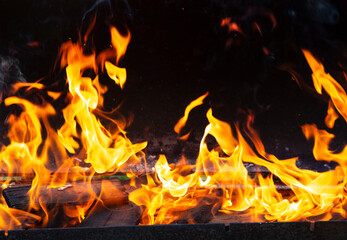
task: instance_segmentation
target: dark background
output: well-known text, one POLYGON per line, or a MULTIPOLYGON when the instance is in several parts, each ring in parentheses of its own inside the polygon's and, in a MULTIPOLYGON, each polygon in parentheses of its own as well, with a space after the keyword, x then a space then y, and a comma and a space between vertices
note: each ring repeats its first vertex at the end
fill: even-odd
MULTIPOLYGON (((113 85, 111 80, 104 76, 103 83, 108 85, 110 89, 106 96, 105 110, 110 110, 122 104, 120 111, 128 118, 135 117, 128 129, 130 139, 141 140, 149 140, 149 148, 159 148, 154 151, 172 154, 179 153, 180 149, 170 147, 157 140, 176 136, 173 130, 174 125, 183 114, 185 108, 190 102, 210 90, 210 95, 203 106, 193 110, 192 115, 183 133, 193 130, 189 142, 197 145, 207 123, 204 116, 208 108, 212 107, 215 114, 218 118, 232 123, 238 121, 242 124, 249 108, 256 115, 254 127, 259 132, 268 152, 274 153, 280 157, 291 157, 299 155, 303 159, 312 159, 311 153, 312 142, 307 142, 301 134, 300 125, 307 123, 316 123, 320 128, 324 128, 324 119, 327 107, 327 96, 322 97, 299 88, 289 72, 297 72, 301 82, 311 87, 310 71, 299 49, 308 48, 323 62, 330 73, 345 85, 340 73, 346 66, 346 2, 342 0, 331 1, 331 6, 335 7, 339 14, 338 19, 334 19, 333 14, 314 5, 309 5, 310 1, 269 1, 217 1, 207 0, 185 1, 153 0, 103 1, 94 9, 95 1, 69 0, 50 1, 38 0, 24 0, 20 1, 0 0, 0 55, 13 57, 19 60, 18 65, 28 82, 43 78, 42 82, 49 86, 58 86, 64 89, 64 73, 53 68, 61 44, 70 39, 78 42, 78 31, 84 31, 90 22, 94 13, 98 12, 96 27, 92 34, 92 43, 99 52, 109 44, 108 26, 113 23, 122 30, 126 24, 132 33, 132 39, 121 65, 127 68, 128 76, 124 91, 113 85), (222 17, 229 17, 240 25, 246 36, 241 36, 220 26, 222 17), (273 13, 277 21, 277 27, 272 30, 268 15, 269 12, 273 13), (251 26, 254 21, 258 22, 263 31, 261 36, 251 26), (233 44, 225 48, 227 39, 232 39, 233 44), (270 54, 264 54, 263 47, 270 49, 270 54), (37 46, 28 46, 33 42, 38 42, 37 46), (250 13, 249 9, 256 9, 250 13)), ((338 120, 335 129, 329 130, 338 135, 332 148, 338 150, 346 144, 347 128, 344 120, 338 120)), ((8 113, 13 110, 1 104, 1 121, 4 122, 8 113)), ((62 103, 55 103, 57 107, 63 107, 62 103)), ((3 138, 6 130, 2 130, 3 138)), ((174 145, 182 143, 174 141, 174 145)))

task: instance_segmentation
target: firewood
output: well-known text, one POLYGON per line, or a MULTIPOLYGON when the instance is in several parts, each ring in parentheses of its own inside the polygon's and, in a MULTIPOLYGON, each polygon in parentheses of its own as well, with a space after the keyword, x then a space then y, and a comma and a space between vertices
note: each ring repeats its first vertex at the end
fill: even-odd
MULTIPOLYGON (((48 206, 54 205, 73 204, 82 204, 88 202, 92 198, 100 196, 100 200, 104 201, 111 204, 121 204, 128 201, 127 195, 120 180, 114 177, 113 179, 107 180, 102 179, 92 180, 91 184, 85 183, 81 181, 65 185, 64 187, 56 188, 48 188, 48 185, 42 185, 39 189, 40 197, 35 199, 35 204, 39 204, 40 201, 48 206), (107 184, 107 190, 102 193, 102 184, 107 184)), ((20 184, 11 186, 3 190, 3 195, 9 207, 24 210, 28 209, 30 201, 28 196, 31 185, 24 185, 20 184)))
POLYGON ((132 226, 137 225, 141 218, 142 214, 142 208, 130 202, 129 203, 115 208, 106 208, 102 205, 100 206, 83 220, 78 226, 81 227, 87 227, 110 226, 132 226))

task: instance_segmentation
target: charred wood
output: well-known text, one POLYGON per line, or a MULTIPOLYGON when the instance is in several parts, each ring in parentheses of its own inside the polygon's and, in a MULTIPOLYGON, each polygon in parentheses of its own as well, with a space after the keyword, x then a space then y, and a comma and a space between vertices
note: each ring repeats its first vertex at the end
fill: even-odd
MULTIPOLYGON (((83 204, 88 202, 92 198, 98 198, 103 201, 114 204, 119 204, 120 205, 128 201, 127 195, 124 191, 124 188, 119 179, 113 179, 109 180, 94 180, 89 184, 82 182, 77 182, 63 186, 65 187, 55 188, 48 188, 48 185, 41 186, 38 191, 41 197, 35 199, 34 204, 38 205, 40 201, 48 206, 52 205, 75 204, 83 204), (102 192, 102 186, 104 181, 108 181, 113 187, 107 189, 107 193, 102 192)), ((28 209, 30 203, 29 192, 31 185, 14 185, 3 190, 3 195, 9 207, 24 210, 28 209)))

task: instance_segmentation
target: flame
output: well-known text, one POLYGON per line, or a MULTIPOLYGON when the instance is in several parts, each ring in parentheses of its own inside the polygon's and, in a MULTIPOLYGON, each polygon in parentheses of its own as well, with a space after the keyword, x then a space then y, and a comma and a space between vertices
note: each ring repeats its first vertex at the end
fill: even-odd
MULTIPOLYGON (((109 76, 123 89, 126 79, 126 70, 117 66, 124 55, 130 40, 129 30, 126 36, 122 36, 114 26, 110 28, 111 36, 111 48, 105 50, 98 54, 92 53, 86 56, 82 44, 69 41, 63 44, 60 51, 60 67, 66 71, 66 81, 69 91, 65 100, 68 104, 60 113, 43 97, 39 97, 39 101, 29 101, 30 93, 35 91, 44 92, 46 87, 40 83, 19 83, 14 86, 14 92, 25 90, 29 98, 21 98, 14 95, 5 99, 6 106, 16 105, 21 108, 21 113, 17 115, 13 114, 8 117, 9 130, 7 138, 11 141, 8 145, 2 146, 0 154, 0 166, 2 171, 8 173, 9 178, 1 183, 5 189, 11 180, 11 176, 21 175, 21 179, 31 181, 31 188, 28 193, 30 204, 26 212, 8 208, 4 199, 0 199, 0 229, 12 229, 21 227, 25 218, 30 219, 35 222, 41 222, 42 226, 46 225, 50 217, 54 217, 54 209, 46 204, 51 202, 60 204, 54 194, 57 191, 65 191, 65 197, 71 204, 64 204, 63 208, 66 216, 72 219, 70 223, 63 223, 67 225, 82 221, 96 199, 104 198, 105 190, 96 191, 92 186, 93 175, 97 173, 115 173, 128 161, 139 161, 137 154, 146 147, 146 143, 131 144, 124 130, 125 122, 113 120, 109 121, 114 125, 111 132, 102 124, 97 114, 103 103, 103 94, 107 91, 107 87, 100 84, 99 80, 98 69, 106 69, 109 76), (83 168, 73 156, 80 152, 85 152, 84 164, 90 164, 83 168), (52 118, 58 118, 62 116, 64 121, 58 128, 51 126, 52 118), (92 79, 86 72, 92 70, 96 76, 92 79), (29 212, 42 210, 43 214, 36 215, 29 212), (115 59, 115 64, 110 62, 115 59)), ((64 96, 61 92, 47 91, 47 96, 54 101, 64 96)), ((112 186, 106 183, 101 186, 108 188, 112 186)), ((84 39, 86 41, 91 29, 89 29, 84 39)), ((94 19, 92 25, 96 24, 94 19)))
MULTIPOLYGON (((180 219, 184 216, 183 212, 189 209, 195 209, 206 196, 219 201, 214 206, 220 205, 220 211, 226 213, 240 212, 251 217, 256 221, 260 221, 264 218, 269 221, 289 221, 308 220, 314 216, 320 216, 325 220, 329 220, 333 213, 339 213, 346 217, 346 213, 343 207, 346 203, 345 180, 346 169, 345 150, 339 154, 335 154, 329 151, 324 153, 320 152, 320 148, 328 149, 329 142, 333 136, 325 136, 325 132, 315 132, 314 126, 304 126, 303 130, 308 139, 316 135, 314 153, 317 160, 335 160, 341 165, 332 171, 322 173, 301 169, 296 166, 297 158, 281 160, 272 155, 266 153, 264 147, 256 133, 250 126, 253 118, 250 117, 247 131, 255 147, 256 151, 248 144, 237 127, 236 138, 227 123, 221 121, 213 117, 211 108, 207 113, 207 117, 210 123, 206 128, 200 147, 200 153, 195 166, 185 165, 169 166, 164 156, 161 156, 155 166, 155 178, 148 177, 148 184, 130 193, 129 200, 140 206, 145 206, 141 224, 167 224, 180 219), (272 174, 265 178, 259 173, 254 178, 250 177, 243 162, 253 163, 267 168, 272 174), (273 176, 278 178, 291 189, 290 197, 285 197, 276 187, 273 176), (212 135, 219 144, 218 148, 209 150, 205 142, 207 135, 212 135), (221 197, 218 189, 223 192, 221 197)), ((192 216, 188 216, 186 220, 190 222, 195 222, 192 216)))
POLYGON ((182 129, 185 125, 188 119, 189 114, 191 110, 200 105, 203 104, 203 100, 206 98, 209 93, 208 92, 206 93, 190 103, 187 107, 185 111, 184 115, 176 124, 174 128, 174 130, 178 135, 182 129))
POLYGON ((335 107, 344 119, 347 121, 347 96, 345 90, 341 86, 330 74, 325 72, 324 66, 315 58, 313 56, 308 50, 302 50, 310 67, 312 71, 312 77, 315 89, 316 89, 317 93, 322 94, 322 88, 327 92, 331 99, 331 100, 335 107))
MULTIPOLYGON (((120 59, 124 56, 126 50, 131 38, 131 35, 129 31, 128 31, 126 36, 122 36, 115 27, 111 27, 110 29, 112 37, 112 40, 111 40, 113 48, 116 49, 116 64, 118 64, 120 59)), ((105 67, 110 78, 114 80, 116 84, 120 86, 123 89, 126 79, 126 71, 124 68, 120 68, 114 65, 111 62, 107 61, 105 63, 105 67)))
POLYGON ((107 61, 105 63, 105 67, 110 78, 114 80, 116 84, 120 86, 123 90, 126 79, 126 71, 124 68, 120 68, 107 61))
MULTIPOLYGON (((111 47, 99 53, 84 54, 83 44, 70 41, 63 44, 60 51, 60 67, 66 72, 66 86, 68 93, 48 91, 42 83, 18 83, 13 88, 14 94, 4 100, 6 106, 20 106, 20 113, 9 115, 7 119, 9 130, 7 136, 10 143, 1 146, 0 157, 0 170, 7 173, 7 178, 1 181, 2 190, 10 186, 12 180, 18 177, 22 180, 32 182, 28 195, 30 203, 26 210, 19 210, 8 207, 4 198, 0 196, 0 229, 17 229, 25 227, 46 226, 56 213, 61 206, 68 220, 62 226, 71 226, 84 220, 88 212, 92 212, 99 201, 105 206, 117 205, 124 200, 122 190, 111 182, 104 180, 97 187, 93 183, 96 174, 113 174, 125 168, 130 162, 139 163, 145 157, 141 151, 146 147, 146 142, 133 144, 126 136, 125 128, 127 121, 123 118, 113 119, 111 114, 101 111, 107 87, 101 84, 99 71, 106 71, 108 75, 123 90, 126 80, 126 69, 118 66, 126 51, 131 38, 129 30, 123 36, 115 27, 111 26, 111 47), (62 100, 67 104, 62 110, 56 109, 50 102, 62 100), (15 96, 18 91, 26 92, 24 97, 15 96), (108 120, 111 127, 102 124, 101 119, 108 120), (52 119, 58 119, 60 124, 52 125, 52 119), (59 198, 58 191, 64 191, 64 196, 59 198)), ((318 129, 315 124, 301 126, 304 136, 308 139, 314 139, 313 155, 317 161, 335 161, 338 165, 333 170, 321 173, 297 167, 296 162, 298 158, 282 159, 267 153, 257 133, 252 127, 254 116, 250 112, 245 126, 238 121, 232 125, 216 118, 213 114, 213 110, 209 109, 205 115, 209 123, 206 127, 200 143, 199 154, 194 164, 188 164, 184 157, 176 164, 169 164, 165 156, 161 154, 155 165, 153 174, 147 174, 145 183, 136 178, 132 179, 130 185, 136 189, 130 193, 128 199, 142 208, 143 212, 140 224, 166 224, 182 221, 189 223, 198 222, 194 213, 203 205, 212 217, 219 212, 249 217, 252 221, 288 221, 311 220, 314 216, 321 220, 330 220, 335 213, 346 217, 347 147, 339 152, 328 149, 335 136, 326 130, 318 129), (244 164, 251 163, 270 170, 266 177, 259 173, 250 174, 244 164), (212 147, 207 143, 210 137, 217 143, 212 147)), ((333 128, 336 120, 341 116, 347 121, 347 98, 345 90, 330 74, 326 73, 323 65, 308 50, 302 50, 312 71, 312 78, 316 91, 321 95, 325 91, 330 97, 326 120, 327 128, 333 128)), ((179 134, 185 125, 192 110, 203 103, 209 92, 188 104, 183 116, 174 127, 174 131, 179 134)), ((95 17, 82 40, 86 42, 95 24, 95 17)), ((222 19, 222 25, 235 28, 230 19, 222 19)), ((189 137, 189 133, 180 138, 184 141, 189 137)), ((127 173, 131 177, 135 173, 127 173)))
MULTIPOLYGON (((296 166, 297 158, 279 160, 276 156, 266 153, 265 148, 255 130, 251 127, 254 117, 250 113, 245 129, 240 129, 239 124, 235 123, 234 130, 228 123, 215 119, 211 108, 206 115, 209 122, 205 129, 204 135, 201 141, 199 154, 195 165, 184 164, 169 165, 165 157, 161 156, 155 166, 155 173, 153 177, 147 175, 147 184, 129 194, 129 200, 144 208, 141 224, 166 224, 180 220, 184 220, 190 223, 196 222, 193 214, 188 214, 203 205, 207 196, 211 200, 209 204, 212 216, 215 212, 216 207, 221 212, 229 214, 239 212, 253 221, 290 221, 309 220, 315 217, 321 220, 330 220, 335 213, 347 217, 345 208, 347 201, 346 185, 347 157, 347 146, 339 153, 329 150, 329 145, 335 136, 325 130, 320 130, 314 125, 306 125, 302 126, 303 133, 307 139, 314 138, 313 154, 317 161, 335 161, 339 165, 333 170, 319 173, 311 170, 301 169, 296 166), (267 168, 271 174, 265 177, 258 173, 251 177, 243 163, 252 163, 267 168), (209 149, 206 142, 208 136, 213 136, 219 146, 209 149), (274 178, 279 179, 283 185, 276 186, 274 178), (280 188, 286 189, 286 195, 280 188), (244 138, 245 134, 249 141, 244 138)), ((336 109, 346 120, 346 93, 336 80, 326 73, 322 64, 307 51, 303 51, 313 72, 312 76, 317 92, 321 94, 323 87, 331 98, 326 119, 326 123, 329 128, 333 128, 335 120, 339 118, 336 109)), ((189 113, 193 108, 201 104, 205 94, 187 106, 184 117, 175 125, 175 130, 178 134, 186 123, 189 113)))
POLYGON ((229 25, 229 24, 231 20, 231 18, 229 17, 225 17, 227 18, 223 18, 220 25, 223 27, 227 25, 229 25))

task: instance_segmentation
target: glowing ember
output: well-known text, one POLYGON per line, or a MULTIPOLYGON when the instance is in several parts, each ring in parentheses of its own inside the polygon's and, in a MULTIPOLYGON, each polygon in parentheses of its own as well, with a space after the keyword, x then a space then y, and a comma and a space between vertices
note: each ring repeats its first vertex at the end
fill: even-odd
MULTIPOLYGON (((111 27, 111 47, 98 54, 85 54, 81 43, 66 42, 60 49, 61 68, 66 70, 66 81, 69 91, 65 99, 68 104, 62 111, 63 123, 57 130, 51 126, 50 119, 59 115, 54 107, 42 98, 35 103, 13 95, 4 100, 7 106, 14 105, 20 106, 22 110, 19 115, 8 116, 10 144, 2 147, 0 155, 0 170, 7 173, 8 178, 2 181, 3 190, 9 185, 14 177, 20 174, 21 180, 32 181, 29 193, 30 204, 26 211, 9 208, 3 198, 0 199, 0 228, 6 230, 24 227, 46 226, 50 218, 54 217, 55 208, 48 205, 46 199, 54 196, 43 196, 51 189, 73 192, 71 200, 74 204, 63 205, 64 214, 71 220, 65 226, 80 223, 93 208, 95 201, 109 200, 103 204, 109 204, 119 201, 113 196, 122 192, 118 187, 104 179, 98 192, 92 186, 92 180, 96 173, 110 175, 122 170, 130 163, 139 163, 144 159, 142 151, 146 146, 146 142, 134 144, 126 137, 125 128, 127 121, 108 119, 114 124, 112 130, 107 130, 96 113, 103 104, 103 96, 108 89, 99 82, 99 69, 106 72, 122 90, 125 86, 126 70, 118 66, 120 60, 125 53, 131 37, 129 31, 125 36, 121 35, 115 27, 111 27), (86 157, 80 162, 73 157, 85 150, 86 157), (88 77, 87 71, 92 70, 96 77, 88 77)), ((256 132, 252 127, 254 116, 249 113, 246 129, 240 129, 240 122, 232 126, 214 117, 212 109, 206 112, 208 123, 200 143, 199 155, 194 165, 187 164, 184 158, 175 165, 168 163, 164 155, 160 156, 154 168, 154 174, 146 174, 147 182, 141 185, 135 177, 131 181, 131 186, 141 186, 129 193, 129 200, 144 209, 140 224, 167 224, 183 219, 190 223, 197 222, 188 210, 204 205, 210 206, 211 215, 219 211, 228 214, 239 212, 257 221, 289 221, 308 220, 316 215, 322 220, 329 220, 335 212, 346 218, 346 201, 347 147, 338 153, 329 150, 329 144, 335 136, 312 125, 301 126, 304 136, 315 141, 313 153, 317 161, 334 161, 339 164, 334 170, 320 173, 314 171, 301 169, 296 166, 297 158, 279 160, 276 156, 266 153, 265 148, 256 132), (265 177, 259 173, 251 177, 243 163, 252 163, 266 168, 272 173, 265 177), (289 196, 285 196, 275 185, 275 177, 291 189, 289 196), (219 145, 211 149, 206 142, 211 135, 219 145)), ((330 75, 325 73, 323 65, 306 50, 302 50, 313 72, 312 76, 314 85, 320 95, 324 89, 331 99, 325 124, 331 129, 340 114, 347 122, 347 95, 341 86, 330 75)), ((179 134, 186 123, 191 110, 202 104, 208 92, 188 105, 184 114, 173 129, 179 134)), ((45 91, 44 85, 37 83, 19 83, 14 86, 15 91, 45 91)), ((52 101, 61 98, 64 94, 51 91, 46 94, 52 101)), ((225 18, 221 25, 228 25, 231 30, 238 27, 225 18)), ((82 39, 86 40, 91 29, 82 39)), ((187 139, 189 134, 180 138, 187 139)), ((127 176, 135 176, 129 172, 127 176)))

